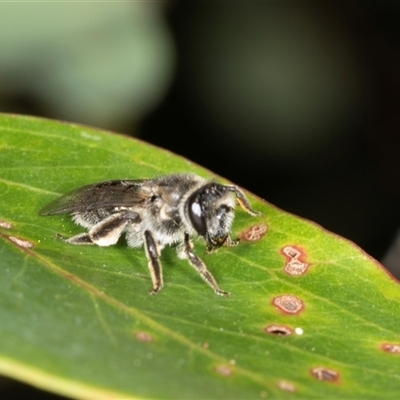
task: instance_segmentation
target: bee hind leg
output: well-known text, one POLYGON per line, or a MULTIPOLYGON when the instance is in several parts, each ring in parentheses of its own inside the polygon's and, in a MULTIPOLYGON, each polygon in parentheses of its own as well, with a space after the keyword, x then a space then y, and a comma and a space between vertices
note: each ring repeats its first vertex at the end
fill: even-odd
POLYGON ((88 233, 82 233, 80 234, 79 234, 69 238, 65 237, 60 234, 56 234, 56 237, 67 243, 75 245, 92 245, 94 244, 90 237, 88 233))
POLYGON ((95 244, 99 246, 110 246, 116 244, 121 235, 129 223, 141 222, 138 214, 130 211, 121 212, 112 214, 91 227, 87 233, 81 233, 70 238, 66 238, 60 235, 57 235, 65 242, 76 245, 90 245, 95 244))

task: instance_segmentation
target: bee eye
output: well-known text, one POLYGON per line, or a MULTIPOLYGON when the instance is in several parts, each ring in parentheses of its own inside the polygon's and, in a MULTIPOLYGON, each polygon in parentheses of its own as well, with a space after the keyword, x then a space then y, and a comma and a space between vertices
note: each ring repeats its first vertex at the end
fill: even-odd
POLYGON ((189 212, 188 212, 190 220, 194 228, 198 233, 199 234, 203 236, 206 234, 207 230, 204 214, 201 207, 199 200, 195 197, 195 198, 191 199, 189 203, 189 212))

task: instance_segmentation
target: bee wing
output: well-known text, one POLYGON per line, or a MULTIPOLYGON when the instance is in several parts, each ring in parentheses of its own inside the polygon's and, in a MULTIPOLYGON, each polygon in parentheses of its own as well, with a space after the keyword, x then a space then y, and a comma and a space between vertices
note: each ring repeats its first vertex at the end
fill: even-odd
POLYGON ((150 192, 142 184, 147 180, 111 180, 81 187, 70 192, 58 198, 39 211, 39 215, 43 216, 57 214, 63 214, 77 212, 83 212, 95 209, 107 207, 130 207, 139 205, 145 201, 149 196, 150 192))

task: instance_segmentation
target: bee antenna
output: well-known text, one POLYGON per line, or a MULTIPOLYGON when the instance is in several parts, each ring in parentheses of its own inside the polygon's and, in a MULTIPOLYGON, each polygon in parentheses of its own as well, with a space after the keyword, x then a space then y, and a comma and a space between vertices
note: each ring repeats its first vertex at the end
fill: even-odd
POLYGON ((253 216, 262 216, 263 214, 253 209, 250 204, 243 192, 237 187, 235 186, 226 186, 227 189, 232 192, 235 193, 237 200, 240 206, 244 211, 253 216))

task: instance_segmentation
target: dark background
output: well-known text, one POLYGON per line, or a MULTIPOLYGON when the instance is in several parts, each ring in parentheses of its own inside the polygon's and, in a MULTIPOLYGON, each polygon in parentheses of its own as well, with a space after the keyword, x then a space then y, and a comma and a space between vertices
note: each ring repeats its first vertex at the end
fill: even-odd
MULTIPOLYGON (((385 257, 395 239, 399 228, 400 128, 400 1, 350 2, 167 2, 162 5, 161 11, 174 43, 176 66, 165 94, 138 118, 134 111, 120 123, 96 126, 134 135, 184 156, 223 176, 285 210, 316 222, 326 228, 353 241, 400 277, 400 263, 397 257, 385 257)), ((58 111, 35 91, 20 85, 14 90, 0 88, 0 111, 35 115, 96 125, 96 119, 70 116, 58 111)), ((22 396, 20 386, 5 384, 4 398, 18 398, 22 396)), ((7 70, 0 68, 0 84, 10 78, 7 70)), ((41 392, 32 391, 29 398, 44 398, 41 392)))
POLYGON ((170 90, 164 100, 144 121, 141 127, 141 138, 181 154, 231 180, 285 210, 317 222, 326 228, 354 241, 377 259, 382 260, 397 233, 399 221, 400 136, 400 2, 303 2, 267 3, 216 5, 211 3, 179 4, 170 11, 168 18, 177 45, 178 67, 170 90), (278 136, 283 137, 282 141, 294 142, 293 147, 282 145, 278 136), (283 121, 274 122, 274 114, 278 114, 283 121), (275 78, 280 84, 269 83, 275 78), (211 95, 218 92, 217 100, 211 95))

